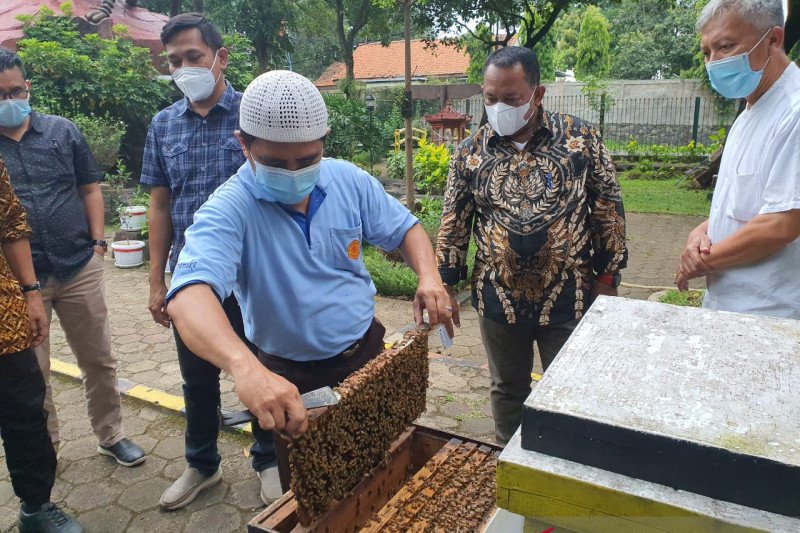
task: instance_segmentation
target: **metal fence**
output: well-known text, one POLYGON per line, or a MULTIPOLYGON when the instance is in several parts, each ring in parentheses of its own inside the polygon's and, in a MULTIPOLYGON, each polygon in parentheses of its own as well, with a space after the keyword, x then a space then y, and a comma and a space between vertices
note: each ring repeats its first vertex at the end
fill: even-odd
MULTIPOLYGON (((546 95, 543 104, 547 110, 567 113, 589 121, 600 130, 606 143, 615 147, 625 146, 632 138, 640 145, 686 146, 690 141, 706 145, 711 144, 721 128, 729 129, 735 117, 735 107, 732 102, 722 104, 710 97, 666 97, 613 99, 599 97, 594 101, 586 95, 568 95, 550 96, 546 95)), ((483 114, 483 103, 480 94, 454 103, 456 111, 473 115, 472 128, 478 127, 483 114)))

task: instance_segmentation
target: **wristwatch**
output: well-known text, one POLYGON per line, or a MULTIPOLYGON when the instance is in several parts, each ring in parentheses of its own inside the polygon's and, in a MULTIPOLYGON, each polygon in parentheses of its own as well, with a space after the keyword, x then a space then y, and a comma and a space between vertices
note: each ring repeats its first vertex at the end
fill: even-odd
POLYGON ((607 274, 597 275, 595 279, 600 282, 615 288, 619 287, 622 278, 620 273, 616 273, 614 274, 607 274))
POLYGON ((103 240, 99 240, 95 239, 90 241, 90 245, 91 247, 95 246, 99 246, 103 247, 107 252, 108 248, 108 244, 107 241, 103 240))
POLYGON ((23 293, 25 293, 35 291, 39 291, 41 290, 41 286, 39 282, 38 281, 34 283, 27 285, 20 285, 21 291, 23 293))

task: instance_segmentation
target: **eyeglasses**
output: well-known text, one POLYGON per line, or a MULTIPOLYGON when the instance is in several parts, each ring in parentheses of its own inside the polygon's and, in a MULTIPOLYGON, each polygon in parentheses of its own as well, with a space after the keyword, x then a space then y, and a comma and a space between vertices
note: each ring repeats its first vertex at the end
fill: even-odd
POLYGON ((29 91, 27 88, 18 88, 6 93, 0 93, 0 100, 20 99, 19 100, 27 98, 29 91))

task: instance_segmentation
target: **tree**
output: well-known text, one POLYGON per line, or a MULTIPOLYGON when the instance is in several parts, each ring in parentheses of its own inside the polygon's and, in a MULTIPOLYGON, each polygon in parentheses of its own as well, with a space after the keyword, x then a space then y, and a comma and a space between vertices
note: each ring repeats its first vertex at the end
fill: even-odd
POLYGON ((787 6, 787 19, 785 29, 785 49, 795 61, 800 62, 800 0, 789 0, 787 6))
POLYGON ((470 57, 467 73, 467 83, 481 83, 483 79, 482 74, 483 67, 492 48, 487 45, 487 40, 491 38, 491 29, 485 24, 479 24, 473 33, 465 36, 462 40, 460 44, 470 57))
POLYGON ((563 14, 554 25, 553 32, 556 37, 556 51, 554 60, 556 69, 564 71, 570 69, 574 69, 577 62, 577 52, 578 38, 585 8, 581 8, 571 10, 563 14))
POLYGON ((295 27, 290 29, 290 36, 294 44, 294 52, 291 57, 292 63, 292 69, 313 80, 317 78, 332 63, 339 60, 340 52, 338 40, 334 29, 330 22, 335 19, 335 14, 326 0, 301 0, 297 2, 298 12, 295 27))
POLYGON ((610 70, 610 56, 609 51, 610 43, 609 22, 597 6, 589 6, 586 10, 581 26, 578 40, 577 61, 575 69, 576 75, 580 80, 590 77, 605 78, 610 70))
POLYGON ((659 77, 665 78, 676 77, 692 66, 695 35, 694 25, 696 20, 695 0, 622 0, 621 2, 606 0, 601 6, 611 25, 610 31, 612 39, 611 54, 612 62, 611 77, 622 79, 649 79, 659 77))
MULTIPOLYGON (((346 74, 343 87, 346 94, 350 94, 350 88, 355 79, 353 53, 358 35, 370 22, 373 37, 377 36, 386 35, 392 25, 390 21, 396 21, 400 10, 395 7, 385 3, 374 3, 370 0, 327 0, 336 17, 335 29, 340 51, 340 59, 345 65, 346 74)), ((388 40, 385 37, 378 40, 388 40)))
POLYGON ((224 33, 238 33, 246 36, 251 41, 257 60, 259 73, 276 68, 285 68, 287 61, 287 54, 293 50, 293 45, 289 37, 289 28, 295 24, 297 15, 296 3, 291 0, 206 0, 206 14, 224 33))
MULTIPOLYGON (((556 36, 553 28, 537 43, 532 48, 537 56, 539 63, 542 81, 554 81, 555 75, 556 36)), ((536 25, 535 18, 533 22, 526 17, 523 27, 519 33, 519 44, 526 47, 528 36, 533 33, 526 30, 529 25, 536 25)))
POLYGON ((455 29, 460 32, 472 33, 473 37, 483 40, 489 48, 508 46, 515 35, 529 48, 534 48, 549 32, 558 18, 568 7, 593 2, 593 0, 429 0, 420 4, 416 13, 417 22, 432 28, 434 32, 451 33, 455 29), (472 28, 475 21, 496 29, 487 36, 477 36, 472 28), (537 24, 525 23, 532 20, 537 24))

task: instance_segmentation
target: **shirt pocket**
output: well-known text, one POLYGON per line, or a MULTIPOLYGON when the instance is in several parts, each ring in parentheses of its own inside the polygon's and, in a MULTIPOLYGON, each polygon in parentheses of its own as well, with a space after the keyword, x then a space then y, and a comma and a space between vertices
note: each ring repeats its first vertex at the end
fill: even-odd
POLYGON ((162 151, 169 180, 172 185, 179 183, 184 179, 187 173, 189 165, 188 143, 184 142, 177 142, 179 143, 166 144, 162 146, 162 151))
POLYGON ((362 230, 361 225, 354 228, 338 229, 340 228, 330 228, 330 233, 334 262, 334 266, 338 269, 346 270, 360 274, 364 274, 365 268, 362 257, 362 230))
POLYGON ((762 192, 759 177, 759 172, 752 172, 754 173, 733 174, 733 187, 731 187, 730 204, 730 214, 732 218, 739 221, 746 222, 752 219, 758 214, 762 204, 762 192))
POLYGON ((234 137, 219 140, 219 166, 218 170, 220 179, 223 181, 234 175, 245 161, 246 159, 243 153, 239 140, 234 137))

